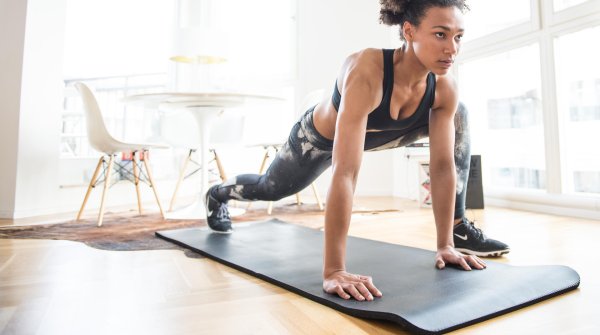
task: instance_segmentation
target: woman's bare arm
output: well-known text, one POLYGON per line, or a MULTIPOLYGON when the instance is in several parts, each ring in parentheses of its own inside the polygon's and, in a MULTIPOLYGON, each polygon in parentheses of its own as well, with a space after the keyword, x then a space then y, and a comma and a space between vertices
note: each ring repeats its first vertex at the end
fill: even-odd
POLYGON ((351 296, 358 300, 373 300, 373 295, 381 296, 380 292, 375 288, 370 277, 347 273, 345 266, 346 242, 352 209, 354 192, 363 154, 368 114, 374 109, 378 88, 374 87, 371 70, 368 64, 361 64, 359 59, 356 64, 350 64, 343 81, 342 98, 338 113, 335 131, 332 162, 332 170, 333 174, 327 197, 325 217, 324 283, 323 287, 326 292, 337 294, 343 298, 347 299, 351 296))
POLYGON ((455 137, 454 117, 458 104, 456 85, 452 78, 439 76, 436 91, 436 103, 430 114, 429 132, 430 142, 430 174, 433 209, 437 234, 437 245, 436 264, 437 268, 443 268, 447 262, 460 265, 466 270, 471 270, 471 266, 481 270, 485 265, 476 257, 462 255, 454 249, 453 234, 455 200, 456 190, 456 170, 454 160, 454 149, 455 137))

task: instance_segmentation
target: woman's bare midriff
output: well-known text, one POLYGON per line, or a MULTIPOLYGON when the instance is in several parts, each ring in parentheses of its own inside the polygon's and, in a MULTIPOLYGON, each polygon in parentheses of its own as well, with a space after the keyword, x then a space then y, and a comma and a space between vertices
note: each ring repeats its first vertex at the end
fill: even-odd
POLYGON ((328 139, 333 140, 335 133, 335 128, 337 116, 337 112, 331 102, 331 98, 327 98, 320 102, 315 108, 313 112, 313 122, 316 130, 324 137, 328 139))

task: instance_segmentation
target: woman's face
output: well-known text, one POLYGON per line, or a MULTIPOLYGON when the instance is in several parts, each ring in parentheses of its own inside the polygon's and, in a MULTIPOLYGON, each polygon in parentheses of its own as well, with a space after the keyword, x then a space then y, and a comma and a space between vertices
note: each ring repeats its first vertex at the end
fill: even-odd
POLYGON ((444 75, 449 71, 459 50, 462 37, 464 31, 463 16, 460 10, 453 6, 451 7, 433 7, 427 10, 418 27, 406 22, 404 25, 404 35, 408 43, 412 44, 416 56, 425 67, 437 75, 444 75))

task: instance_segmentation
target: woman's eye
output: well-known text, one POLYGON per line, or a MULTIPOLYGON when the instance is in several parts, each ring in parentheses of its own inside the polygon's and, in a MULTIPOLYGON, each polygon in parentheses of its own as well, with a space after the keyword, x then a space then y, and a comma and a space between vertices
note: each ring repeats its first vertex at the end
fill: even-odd
POLYGON ((457 35, 456 38, 457 41, 461 41, 463 37, 463 35, 457 35))
POLYGON ((440 38, 444 38, 445 37, 445 33, 441 32, 437 32, 436 34, 435 32, 436 37, 440 38))

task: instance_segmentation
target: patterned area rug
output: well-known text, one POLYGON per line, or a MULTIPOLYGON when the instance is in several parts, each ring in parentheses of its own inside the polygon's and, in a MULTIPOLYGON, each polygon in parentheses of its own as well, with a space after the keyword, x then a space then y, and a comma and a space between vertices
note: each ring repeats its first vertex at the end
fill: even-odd
MULTIPOLYGON (((189 257, 198 258, 202 256, 158 238, 153 234, 157 231, 193 227, 201 227, 206 226, 205 220, 180 220, 164 219, 157 213, 138 215, 135 211, 123 213, 106 213, 102 227, 97 227, 95 218, 84 219, 79 221, 72 220, 60 223, 18 226, 0 227, 0 238, 11 239, 43 239, 66 240, 82 242, 91 247, 104 250, 150 250, 173 249, 181 250, 189 257)), ((251 209, 244 214, 233 219, 235 228, 235 224, 276 218, 292 223, 318 229, 322 228, 324 213, 314 204, 304 204, 300 206, 293 204, 277 206, 270 217, 264 208, 251 209)), ((400 212, 396 210, 354 210, 353 214, 378 214, 384 212, 400 212)))

